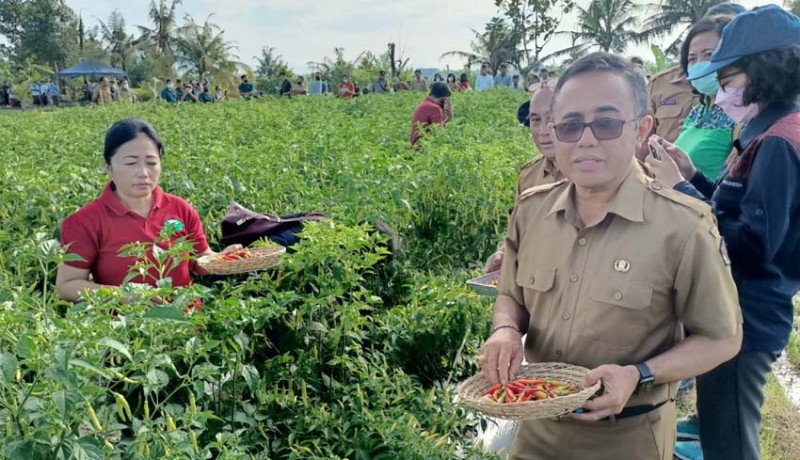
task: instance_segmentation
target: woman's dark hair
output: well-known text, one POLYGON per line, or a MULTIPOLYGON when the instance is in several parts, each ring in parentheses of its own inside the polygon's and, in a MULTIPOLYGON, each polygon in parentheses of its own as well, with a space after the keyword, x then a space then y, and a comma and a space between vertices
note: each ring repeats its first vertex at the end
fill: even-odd
POLYGON ((462 73, 460 76, 460 80, 461 82, 465 82, 468 81, 468 77, 466 73, 462 73))
POLYGON ((713 32, 720 36, 724 27, 733 20, 734 16, 730 15, 716 15, 714 16, 708 16, 703 18, 692 26, 681 46, 680 55, 680 65, 685 75, 688 73, 689 48, 693 39, 698 35, 709 32, 713 32))
POLYGON ((451 76, 452 78, 455 83, 456 79, 455 74, 451 73, 449 73, 447 77, 447 80, 449 83, 451 76))
POLYGON ((762 103, 767 105, 778 102, 792 103, 800 96, 800 45, 794 45, 787 47, 763 52, 743 57, 733 65, 744 71, 748 78, 743 97, 743 104, 762 103))
POLYGON ((571 79, 578 76, 593 72, 606 72, 622 76, 630 84, 634 97, 634 107, 636 116, 643 116, 647 114, 648 108, 648 95, 645 80, 631 69, 628 61, 620 56, 614 54, 603 52, 596 52, 587 55, 574 63, 565 71, 562 77, 558 80, 551 105, 555 103, 558 94, 566 83, 571 79))
POLYGON ((105 137, 104 150, 104 157, 106 164, 110 164, 112 158, 120 147, 126 143, 134 139, 141 133, 145 135, 155 143, 158 149, 159 156, 163 156, 163 144, 154 128, 149 124, 143 120, 130 118, 118 121, 108 130, 105 137))
POLYGON ((449 87, 443 82, 435 82, 431 85, 430 96, 436 98, 442 98, 452 96, 449 87))

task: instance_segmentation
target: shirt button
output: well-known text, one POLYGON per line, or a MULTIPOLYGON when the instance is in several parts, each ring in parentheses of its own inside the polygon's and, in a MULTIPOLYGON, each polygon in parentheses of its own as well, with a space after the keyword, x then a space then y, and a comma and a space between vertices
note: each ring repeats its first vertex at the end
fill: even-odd
POLYGON ((578 244, 582 246, 584 246, 588 243, 587 242, 586 238, 581 237, 578 241, 578 244))
POLYGON ((535 276, 531 276, 530 279, 530 284, 534 284, 535 280, 535 276))
POLYGON ((566 312, 562 315, 562 319, 567 320, 571 319, 570 318, 570 314, 567 312, 566 312))
POLYGON ((617 300, 622 300, 623 296, 624 295, 620 292, 616 292, 613 297, 617 300))
POLYGON ((660 190, 664 187, 659 182, 655 181, 654 180, 651 184, 651 189, 656 190, 660 190))
POLYGON ((579 280, 579 276, 576 274, 572 274, 570 277, 570 281, 573 282, 577 282, 579 280))
POLYGON ((557 349, 555 353, 557 357, 561 357, 562 355, 562 351, 557 349))
POLYGON ((756 208, 755 214, 758 216, 762 216, 764 214, 764 210, 760 208, 758 208, 757 210, 756 208))

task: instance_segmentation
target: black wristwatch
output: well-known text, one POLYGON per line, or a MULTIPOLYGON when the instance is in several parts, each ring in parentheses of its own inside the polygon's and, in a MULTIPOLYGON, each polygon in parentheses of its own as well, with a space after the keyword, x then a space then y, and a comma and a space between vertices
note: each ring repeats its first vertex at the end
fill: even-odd
POLYGON ((654 383, 655 378, 650 368, 644 362, 635 364, 635 366, 639 373, 639 381, 636 389, 635 394, 645 393, 651 389, 654 383))

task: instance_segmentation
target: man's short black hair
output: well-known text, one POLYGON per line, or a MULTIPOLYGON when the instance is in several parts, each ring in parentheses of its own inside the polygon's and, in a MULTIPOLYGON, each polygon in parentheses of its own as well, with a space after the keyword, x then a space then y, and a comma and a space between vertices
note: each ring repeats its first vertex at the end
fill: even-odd
POLYGON ((171 79, 167 79, 165 82, 166 83, 172 83, 172 80, 171 79))
POLYGON ((747 56, 738 61, 733 65, 744 71, 748 78, 743 97, 743 104, 760 103, 766 104, 781 103, 793 103, 800 95, 800 45, 793 45, 788 47, 763 52, 747 56))
POLYGON ((636 64, 642 66, 644 65, 644 62, 641 57, 634 56, 630 58, 630 62, 633 64, 636 64))
POLYGON ((421 70, 420 69, 416 69, 414 72, 415 74, 417 73, 421 73, 421 70))
POLYGON ((620 56, 614 54, 603 52, 594 52, 580 59, 571 65, 564 73, 559 80, 556 86, 553 98, 553 102, 555 102, 558 94, 566 82, 575 77, 589 73, 596 72, 606 72, 622 76, 630 85, 634 95, 634 102, 635 116, 640 117, 647 115, 648 105, 648 95, 645 80, 631 69, 627 60, 620 56))
POLYGON ((438 98, 450 97, 451 93, 449 88, 446 83, 440 81, 436 81, 431 85, 430 94, 431 97, 438 98))
POLYGON ((243 80, 247 78, 247 75, 242 75, 241 78, 241 80, 243 80))

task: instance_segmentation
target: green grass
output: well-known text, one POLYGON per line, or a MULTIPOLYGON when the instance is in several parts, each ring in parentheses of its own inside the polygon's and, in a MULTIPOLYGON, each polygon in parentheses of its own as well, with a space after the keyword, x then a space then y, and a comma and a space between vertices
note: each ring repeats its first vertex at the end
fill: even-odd
MULTIPOLYGON (((765 401, 762 411, 762 426, 760 436, 762 455, 762 460, 791 460, 800 459, 800 432, 797 428, 800 424, 800 412, 787 398, 782 387, 774 375, 770 374, 765 391, 765 401)), ((679 418, 688 416, 694 412, 695 408, 696 395, 694 390, 678 398, 678 408, 679 418)))
POLYGON ((800 323, 797 319, 800 315, 800 296, 797 296, 794 303, 795 309, 795 316, 796 318, 793 331, 790 340, 789 344, 786 350, 787 359, 796 369, 800 369, 800 323))

